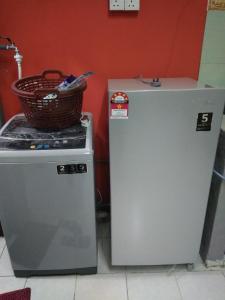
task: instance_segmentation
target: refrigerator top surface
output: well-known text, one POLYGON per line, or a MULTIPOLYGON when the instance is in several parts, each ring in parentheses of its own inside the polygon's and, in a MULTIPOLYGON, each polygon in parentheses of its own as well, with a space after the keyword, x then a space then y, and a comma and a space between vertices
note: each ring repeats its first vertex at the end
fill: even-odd
MULTIPOLYGON (((120 90, 127 92, 146 91, 150 91, 177 90, 186 90, 205 89, 206 87, 195 80, 190 78, 159 78, 160 83, 161 81, 161 86, 157 87, 152 86, 151 83, 153 79, 149 78, 137 78, 135 79, 109 79, 108 84, 109 91, 114 92, 116 92, 120 90)), ((208 86, 209 89, 211 87, 209 86, 208 86)))

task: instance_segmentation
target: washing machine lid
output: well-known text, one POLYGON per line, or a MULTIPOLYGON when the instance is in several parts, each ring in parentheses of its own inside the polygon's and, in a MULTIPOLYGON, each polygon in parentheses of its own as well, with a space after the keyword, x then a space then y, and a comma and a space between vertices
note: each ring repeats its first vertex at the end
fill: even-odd
POLYGON ((72 149, 80 149, 85 148, 86 142, 86 127, 82 126, 80 123, 68 128, 56 131, 50 130, 40 130, 32 127, 27 121, 24 115, 20 114, 12 118, 0 132, 0 149, 9 150, 31 150, 72 149))

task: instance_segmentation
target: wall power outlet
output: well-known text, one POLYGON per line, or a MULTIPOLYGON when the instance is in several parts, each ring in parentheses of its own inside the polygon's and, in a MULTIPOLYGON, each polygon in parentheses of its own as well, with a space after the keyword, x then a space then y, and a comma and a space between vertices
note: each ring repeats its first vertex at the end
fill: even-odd
POLYGON ((120 11, 125 9, 125 4, 124 0, 109 0, 109 9, 112 11, 120 11))
POLYGON ((140 0, 125 0, 125 10, 133 11, 137 11, 140 10, 140 0))

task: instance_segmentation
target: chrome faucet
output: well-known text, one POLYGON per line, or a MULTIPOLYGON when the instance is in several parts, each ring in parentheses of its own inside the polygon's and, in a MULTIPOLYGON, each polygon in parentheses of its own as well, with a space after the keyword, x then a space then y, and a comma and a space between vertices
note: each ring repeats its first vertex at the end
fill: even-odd
POLYGON ((22 77, 22 62, 23 56, 20 54, 18 49, 15 44, 9 37, 1 36, 0 35, 0 39, 6 40, 7 42, 7 44, 0 44, 0 50, 11 50, 15 51, 15 53, 14 58, 17 64, 18 68, 18 78, 21 79, 22 77))

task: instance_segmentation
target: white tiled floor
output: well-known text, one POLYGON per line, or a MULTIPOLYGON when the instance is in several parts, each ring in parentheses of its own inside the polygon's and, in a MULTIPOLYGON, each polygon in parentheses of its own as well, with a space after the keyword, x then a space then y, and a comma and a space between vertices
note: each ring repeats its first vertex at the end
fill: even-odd
POLYGON ((10 277, 0 277, 0 293, 3 293, 7 291, 10 291, 24 288, 26 282, 26 278, 16 278, 12 276, 8 276, 10 277))
POLYGON ((171 300, 182 300, 180 293, 176 280, 175 276, 167 274, 153 274, 147 273, 137 274, 139 273, 131 274, 127 273, 127 280, 128 294, 129 300, 164 300, 162 299, 171 300))
POLYGON ((102 299, 107 300, 127 300, 127 296, 126 277, 125 273, 120 274, 100 274, 92 276, 77 276, 77 283, 75 293, 75 300, 98 300, 102 299))
POLYGON ((6 246, 5 246, 0 259, 0 276, 13 276, 13 271, 10 260, 8 250, 6 246))
POLYGON ((4 239, 0 237, 0 293, 14 290, 26 287, 31 287, 31 300, 65 300, 163 300, 225 300, 225 268, 218 271, 208 271, 206 267, 199 261, 192 272, 187 272, 186 266, 131 267, 121 267, 119 268, 110 266, 110 249, 109 224, 101 224, 98 228, 98 274, 89 276, 78 276, 32 277, 28 279, 14 278, 13 273, 4 239))
POLYGON ((176 277, 183 299, 184 300, 220 300, 225 299, 225 278, 221 272, 212 271, 210 272, 203 272, 191 273, 187 272, 184 274, 180 274, 176 277))
POLYGON ((69 300, 74 298, 75 289, 76 281, 76 276, 51 276, 47 277, 32 277, 28 279, 25 285, 26 287, 30 287, 31 289, 32 300, 42 300, 40 299, 49 300, 55 299, 60 300, 64 300, 68 299, 69 300))

